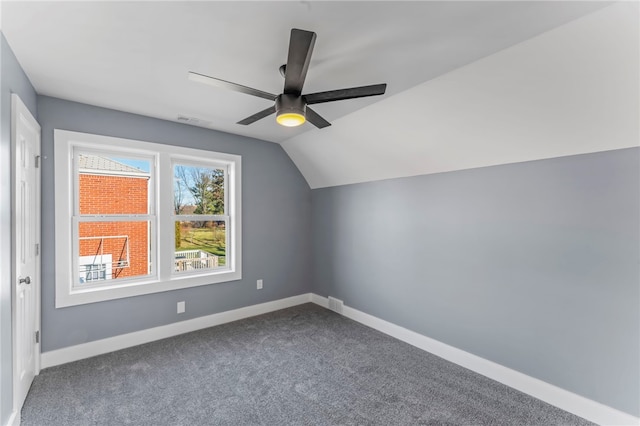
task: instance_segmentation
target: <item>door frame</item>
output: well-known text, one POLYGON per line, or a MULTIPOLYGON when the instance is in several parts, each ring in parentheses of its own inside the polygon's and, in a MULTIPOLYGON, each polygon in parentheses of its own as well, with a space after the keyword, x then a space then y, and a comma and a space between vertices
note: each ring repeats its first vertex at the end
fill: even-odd
MULTIPOLYGON (((16 284, 18 279, 17 268, 16 240, 17 236, 15 226, 16 222, 16 205, 17 197, 15 185, 17 178, 17 121, 21 114, 36 125, 38 130, 37 154, 40 158, 38 167, 36 167, 35 192, 35 239, 39 247, 36 262, 35 281, 33 290, 35 301, 34 323, 36 332, 41 330, 41 242, 41 148, 42 144, 41 127, 23 102, 17 94, 11 93, 11 223, 12 227, 11 234, 11 308, 12 330, 12 400, 13 412, 11 416, 14 420, 15 424, 19 424, 21 406, 18 406, 17 355, 16 335, 17 329, 16 307, 17 299, 16 284)), ((35 375, 39 375, 41 363, 41 347, 42 335, 34 347, 35 367, 35 375)))

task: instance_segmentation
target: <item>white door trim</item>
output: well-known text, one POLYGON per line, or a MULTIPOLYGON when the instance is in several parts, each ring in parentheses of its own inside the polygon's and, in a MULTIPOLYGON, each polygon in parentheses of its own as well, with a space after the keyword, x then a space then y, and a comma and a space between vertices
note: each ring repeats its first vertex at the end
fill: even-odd
MULTIPOLYGON (((17 274, 16 233, 16 203, 17 197, 15 186, 17 169, 16 165, 17 123, 21 117, 37 130, 37 140, 34 154, 38 156, 40 164, 41 146, 41 128, 39 124, 17 94, 13 93, 11 97, 11 162, 12 166, 11 173, 11 219, 12 227, 11 242, 12 248, 11 271, 11 299, 12 306, 11 310, 12 326, 12 362, 13 366, 12 383, 12 394, 13 408, 12 417, 15 424, 19 424, 21 407, 16 396, 18 392, 17 379, 17 363, 18 349, 16 343, 17 322, 16 307, 16 285, 18 278, 17 274)), ((38 250, 36 256, 33 290, 35 299, 34 328, 38 333, 41 329, 40 319, 41 303, 41 192, 41 168, 39 163, 36 172, 34 192, 36 193, 34 210, 35 220, 35 240, 38 245, 38 250)), ((41 338, 34 348, 35 366, 35 375, 39 374, 41 361, 40 356, 41 348, 41 338)))

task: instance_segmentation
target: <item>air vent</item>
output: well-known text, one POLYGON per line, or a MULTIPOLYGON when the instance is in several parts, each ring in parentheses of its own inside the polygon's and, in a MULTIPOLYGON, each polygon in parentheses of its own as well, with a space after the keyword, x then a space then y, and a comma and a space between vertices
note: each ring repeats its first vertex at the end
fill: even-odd
POLYGON ((337 313, 342 314, 343 310, 343 301, 339 299, 332 297, 328 297, 329 307, 329 309, 337 313))
POLYGON ((211 122, 194 117, 192 117, 184 115, 178 115, 177 117, 177 121, 182 123, 194 125, 199 126, 208 126, 212 123, 211 122))

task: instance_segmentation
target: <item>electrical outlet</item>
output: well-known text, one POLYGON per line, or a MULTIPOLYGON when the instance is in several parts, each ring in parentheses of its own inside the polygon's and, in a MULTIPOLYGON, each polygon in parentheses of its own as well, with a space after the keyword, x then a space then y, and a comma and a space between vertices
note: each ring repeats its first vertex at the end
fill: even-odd
POLYGON ((257 281, 257 289, 259 290, 263 288, 263 281, 264 280, 260 279, 258 280, 257 281))
POLYGON ((181 301, 177 303, 177 312, 178 314, 186 312, 185 311, 185 301, 181 301))

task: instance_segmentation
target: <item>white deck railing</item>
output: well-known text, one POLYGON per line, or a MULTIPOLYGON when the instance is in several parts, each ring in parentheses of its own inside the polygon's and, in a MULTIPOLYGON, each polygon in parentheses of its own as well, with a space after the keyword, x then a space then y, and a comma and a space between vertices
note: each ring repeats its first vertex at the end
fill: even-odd
POLYGON ((175 272, 191 270, 215 268, 219 266, 218 256, 212 254, 201 250, 187 250, 183 251, 175 252, 175 272))

